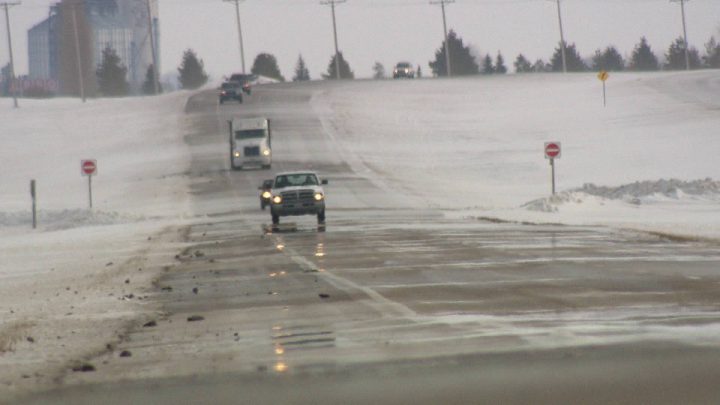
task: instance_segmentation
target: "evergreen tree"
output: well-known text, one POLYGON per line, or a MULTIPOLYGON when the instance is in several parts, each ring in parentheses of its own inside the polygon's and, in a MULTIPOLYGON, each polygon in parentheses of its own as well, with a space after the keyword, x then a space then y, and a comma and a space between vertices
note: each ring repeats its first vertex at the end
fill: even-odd
MULTIPOLYGON (((344 58, 342 52, 338 52, 338 59, 341 79, 354 79, 354 73, 347 62, 344 58)), ((323 74, 323 78, 333 80, 337 78, 336 71, 336 67, 335 62, 336 56, 333 56, 330 61, 327 69, 327 73, 323 74)))
POLYGON ((507 72, 507 68, 504 63, 504 59, 501 54, 502 53, 498 52, 495 63, 495 73, 500 74, 506 74, 507 72))
MULTIPOLYGON (((479 68, 475 59, 470 52, 469 47, 464 46, 461 38, 452 30, 448 34, 448 42, 450 53, 451 74, 455 76, 479 74, 479 68)), ((429 62, 429 66, 432 70, 433 74, 437 76, 447 76, 447 70, 445 54, 445 41, 435 53, 435 60, 429 62)))
POLYGON ((492 59, 488 53, 483 60, 483 64, 481 72, 482 74, 487 75, 494 74, 495 72, 495 67, 494 67, 492 59))
MULTIPOLYGON (((665 63, 664 67, 669 70, 682 70, 686 69, 685 48, 685 42, 682 37, 678 37, 670 46, 666 55, 667 62, 665 63)), ((689 64, 690 69, 697 69, 701 66, 699 54, 697 49, 691 46, 688 50, 689 64)))
POLYGON ((630 60, 629 68, 636 71, 654 71, 659 69, 658 59, 651 49, 645 37, 642 37, 639 43, 635 47, 630 60))
MULTIPOLYGON (((568 72, 581 72, 588 70, 587 66, 579 54, 574 43, 566 46, 565 45, 566 66, 568 72)), ((563 72, 562 53, 561 46, 558 46, 555 50, 550 63, 553 71, 556 72, 563 72)))
MULTIPOLYGON (((146 78, 142 86, 142 92, 147 95, 151 95, 155 93, 155 89, 153 85, 153 81, 155 80, 154 73, 154 66, 150 63, 146 72, 146 78)), ((157 85, 158 87, 158 92, 162 94, 162 87, 159 81, 157 85)))
POLYGON ((191 49, 187 49, 183 55, 183 59, 179 68, 178 69, 181 88, 186 89, 196 89, 204 85, 208 81, 208 76, 204 70, 204 63, 202 60, 198 59, 196 53, 191 49))
POLYGON ((600 70, 611 71, 620 71, 624 70, 625 63, 622 56, 615 47, 609 46, 603 51, 597 49, 592 59, 593 66, 593 70, 600 71, 600 70))
POLYGON ((126 79, 127 73, 127 68, 122 64, 120 59, 115 50, 107 46, 102 52, 102 60, 96 71, 99 89, 104 96, 116 97, 117 96, 127 96, 129 87, 126 79))
POLYGON ((372 68, 374 73, 373 76, 374 79, 383 79, 386 77, 385 70, 384 66, 379 62, 376 62, 372 68))
POLYGON ((306 66, 305 62, 301 55, 299 55, 295 70, 295 75, 292 80, 296 82, 301 81, 306 81, 310 80, 310 76, 309 71, 306 66))
POLYGON ((537 59, 535 63, 534 63, 532 67, 532 71, 538 73, 547 72, 551 72, 552 70, 552 66, 548 63, 545 62, 541 59, 537 59))
POLYGON ((514 63, 515 72, 518 73, 526 73, 531 72, 533 71, 533 67, 531 63, 521 54, 519 54, 516 59, 514 63))
POLYGON ((262 76, 278 80, 284 83, 285 79, 280 72, 275 56, 271 54, 265 53, 259 53, 255 59, 253 65, 250 72, 256 75, 262 76))
POLYGON ((705 44, 706 54, 703 58, 705 67, 712 68, 720 68, 720 44, 717 43, 714 36, 705 44))

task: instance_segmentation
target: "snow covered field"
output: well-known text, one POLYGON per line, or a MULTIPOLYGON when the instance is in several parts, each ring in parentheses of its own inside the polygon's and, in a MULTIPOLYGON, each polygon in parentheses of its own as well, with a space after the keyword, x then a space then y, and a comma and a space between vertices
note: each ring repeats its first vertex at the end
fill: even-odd
POLYGON ((323 118, 324 126, 343 146, 346 156, 356 170, 407 196, 408 202, 448 210, 447 215, 462 217, 489 217, 512 221, 577 224, 596 224, 674 234, 678 236, 720 238, 720 183, 710 180, 697 183, 670 182, 671 178, 686 181, 720 179, 720 135, 720 71, 705 71, 692 73, 612 74, 608 82, 608 106, 603 108, 601 83, 593 73, 561 75, 521 75, 464 79, 354 83, 316 95, 312 103, 323 118), (550 166, 543 154, 544 141, 562 142, 562 157, 556 161, 557 197, 551 198, 550 166), (611 187, 589 193, 586 184, 611 187), (625 194, 615 193, 618 186, 625 194))
MULTIPOLYGON (((367 81, 321 86, 311 101, 330 137, 357 173, 406 198, 409 206, 435 208, 454 218, 489 218, 547 223, 595 224, 673 234, 685 237, 720 238, 720 193, 718 156, 720 152, 720 71, 690 73, 612 74, 608 85, 608 107, 602 108, 601 87, 594 74, 516 76, 444 80, 367 81), (558 196, 550 197, 550 168, 542 153, 544 141, 562 141, 562 158, 557 161, 558 196)), ((120 325, 138 321, 138 315, 153 310, 142 303, 143 290, 183 246, 180 230, 199 213, 192 212, 188 194, 190 148, 182 141, 187 119, 182 109, 189 94, 180 92, 159 97, 97 100, 83 104, 74 99, 21 100, 21 109, 12 109, 12 100, 0 99, 0 191, 0 390, 22 388, 21 375, 60 366, 79 355, 102 350, 120 325), (87 211, 87 179, 80 176, 80 159, 97 158, 99 175, 93 178, 94 211, 87 211), (38 180, 40 229, 31 230, 29 180, 38 180), (46 352, 33 351, 39 339, 52 344, 42 346, 46 352)))
POLYGON ((189 151, 182 141, 182 112, 188 93, 178 93, 155 98, 91 100, 84 104, 75 99, 21 100, 21 109, 12 109, 12 100, 0 99, 0 147, 3 151, 0 180, 2 195, 0 202, 0 402, 10 393, 21 391, 24 385, 48 380, 71 361, 104 349, 105 342, 118 341, 117 331, 138 319, 138 315, 154 309, 142 307, 141 294, 176 253, 180 245, 179 228, 188 214, 187 177, 182 175, 189 165, 189 151), (98 159, 98 175, 93 178, 94 211, 88 211, 88 179, 80 175, 80 159, 98 159), (39 226, 37 230, 31 230, 31 203, 29 183, 32 178, 37 181, 39 226))

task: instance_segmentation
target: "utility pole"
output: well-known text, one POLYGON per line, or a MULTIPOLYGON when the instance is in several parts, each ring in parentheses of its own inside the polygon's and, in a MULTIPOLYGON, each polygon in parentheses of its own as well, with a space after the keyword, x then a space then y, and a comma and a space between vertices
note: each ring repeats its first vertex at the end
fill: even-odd
POLYGON ((454 3, 455 0, 440 0, 438 1, 431 1, 430 4, 440 4, 441 6, 443 22, 444 36, 444 42, 446 65, 446 74, 449 78, 451 75, 451 71, 450 52, 448 38, 448 33, 446 21, 445 5, 447 4, 454 3))
POLYGON ((338 44, 335 11, 335 5, 340 4, 346 2, 346 0, 327 0, 319 2, 322 5, 330 5, 331 7, 333 26, 334 39, 335 53, 335 63, 336 79, 339 80, 341 79, 340 71, 339 56, 338 44))
POLYGON ((153 89, 155 95, 159 94, 159 74, 158 70, 159 70, 156 52, 155 42, 154 27, 154 20, 151 7, 150 0, 146 0, 148 19, 149 38, 150 38, 152 58, 153 62, 153 89))
POLYGON ((19 5, 19 2, 11 3, 5 2, 0 4, 0 6, 4 6, 7 32, 8 47, 9 51, 10 65, 10 92, 13 93, 14 108, 18 108, 17 91, 17 85, 15 82, 15 76, 14 61, 13 56, 11 35, 9 15, 9 7, 12 6, 19 5))
POLYGON ((564 37, 561 9, 560 4, 560 0, 556 0, 558 17, 560 34, 560 38, 561 52, 563 72, 567 74, 566 46, 566 43, 564 37))
POLYGON ((686 70, 690 70, 689 50, 689 46, 687 38, 686 21, 685 13, 685 9, 684 5, 687 0, 671 0, 671 2, 679 2, 681 7, 681 12, 683 29, 684 47, 685 54, 686 70))
POLYGON ((77 6, 82 4, 82 0, 80 0, 69 4, 72 9, 72 21, 73 27, 75 48, 77 68, 78 79, 80 95, 84 104, 86 102, 86 98, 84 86, 84 80, 82 66, 82 59, 80 49, 80 45, 78 29, 77 22, 77 6))
POLYGON ((238 31, 239 43, 239 47, 240 51, 242 72, 244 74, 246 73, 244 52, 244 48, 242 32, 241 25, 240 13, 239 4, 241 0, 222 0, 225 2, 230 2, 235 4, 237 25, 238 31))

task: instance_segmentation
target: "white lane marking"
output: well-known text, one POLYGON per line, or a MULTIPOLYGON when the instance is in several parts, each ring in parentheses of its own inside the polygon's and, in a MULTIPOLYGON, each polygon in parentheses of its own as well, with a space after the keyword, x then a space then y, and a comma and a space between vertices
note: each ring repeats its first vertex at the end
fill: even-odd
POLYGON ((345 292, 350 293, 354 291, 360 291, 368 296, 372 301, 368 304, 379 312, 382 316, 387 316, 389 310, 394 312, 394 317, 400 316, 412 319, 418 318, 418 314, 405 305, 386 298, 371 288, 360 285, 352 281, 321 269, 291 248, 285 247, 284 251, 289 254, 291 259, 305 271, 314 271, 317 276, 321 277, 336 288, 345 292))

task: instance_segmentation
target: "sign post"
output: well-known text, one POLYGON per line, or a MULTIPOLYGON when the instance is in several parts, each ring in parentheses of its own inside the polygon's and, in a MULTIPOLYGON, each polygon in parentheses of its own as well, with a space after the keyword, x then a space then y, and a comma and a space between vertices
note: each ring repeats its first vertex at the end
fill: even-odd
POLYGON ((89 201, 89 208, 92 209, 92 176, 97 174, 97 164, 96 160, 92 159, 85 159, 81 161, 81 174, 88 177, 89 201))
POLYGON ((545 142, 544 150, 546 159, 549 159, 551 168, 552 190, 552 194, 555 195, 555 189, 556 191, 555 182, 555 169, 554 160, 561 157, 561 142, 545 142))
POLYGON ((601 70, 597 75, 598 79, 602 82, 603 88, 603 106, 606 107, 606 82, 609 77, 609 73, 605 70, 601 70))
POLYGON ((36 229, 37 225, 36 206, 36 182, 33 178, 30 183, 30 190, 32 201, 32 225, 33 229, 36 229))

